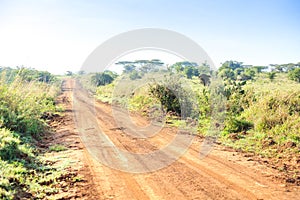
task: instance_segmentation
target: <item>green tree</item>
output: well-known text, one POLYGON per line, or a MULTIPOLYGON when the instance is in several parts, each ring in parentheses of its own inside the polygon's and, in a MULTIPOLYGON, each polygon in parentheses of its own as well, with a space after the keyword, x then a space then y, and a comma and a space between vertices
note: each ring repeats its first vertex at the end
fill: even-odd
POLYGON ((104 71, 106 72, 98 73, 94 74, 91 79, 92 82, 97 86, 106 85, 112 83, 113 81, 116 77, 114 73, 110 71, 104 71))
POLYGON ((297 69, 292 70, 288 73, 288 77, 292 80, 296 81, 300 83, 300 68, 295 68, 297 69))
POLYGON ((164 111, 169 112, 173 112, 180 116, 181 113, 181 109, 179 100, 176 95, 175 95, 173 90, 166 86, 161 84, 155 84, 150 87, 150 95, 158 99, 160 102, 164 111))
POLYGON ((132 80, 140 79, 141 77, 139 73, 135 70, 133 71, 129 74, 129 78, 132 80))
POLYGON ((195 69, 194 71, 194 67, 190 66, 188 66, 184 68, 184 72, 188 79, 191 79, 193 77, 195 69))

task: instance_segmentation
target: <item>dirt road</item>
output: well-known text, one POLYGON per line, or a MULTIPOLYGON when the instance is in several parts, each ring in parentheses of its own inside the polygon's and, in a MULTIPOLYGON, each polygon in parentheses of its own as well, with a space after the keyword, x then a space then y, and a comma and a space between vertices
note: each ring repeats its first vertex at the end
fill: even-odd
MULTIPOLYGON (((97 102, 91 106, 87 92, 83 89, 73 80, 69 79, 65 83, 63 88, 68 97, 73 93, 73 107, 75 123, 78 129, 77 131, 84 145, 83 149, 85 158, 83 159, 88 168, 87 178, 92 179, 93 187, 97 192, 92 198, 97 199, 207 199, 298 199, 300 195, 299 186, 288 187, 273 177, 279 172, 253 161, 252 161, 236 152, 230 151, 226 151, 224 147, 217 145, 211 153, 203 159, 199 159, 199 148, 203 140, 197 137, 193 138, 190 148, 185 152, 183 156, 168 166, 161 169, 146 173, 150 169, 162 162, 163 157, 153 157, 153 166, 146 165, 137 157, 130 157, 126 159, 130 169, 130 164, 138 165, 139 169, 143 169, 145 173, 129 173, 107 167, 107 165, 113 165, 113 162, 118 162, 119 151, 112 152, 110 144, 123 151, 132 152, 139 154, 143 154, 155 151, 165 146, 176 137, 176 132, 175 128, 165 127, 157 134, 148 138, 138 137, 133 134, 127 134, 120 124, 116 124, 110 105, 97 102), (99 135, 97 126, 105 137, 99 135), (104 164, 98 161, 105 158, 104 164), (106 146, 108 148, 103 148, 104 142, 106 146)), ((138 116, 132 116, 131 119, 138 125, 143 126, 148 124, 148 121, 138 116)), ((123 116, 118 116, 121 120, 123 116)), ((123 123, 126 123, 126 118, 123 123)))

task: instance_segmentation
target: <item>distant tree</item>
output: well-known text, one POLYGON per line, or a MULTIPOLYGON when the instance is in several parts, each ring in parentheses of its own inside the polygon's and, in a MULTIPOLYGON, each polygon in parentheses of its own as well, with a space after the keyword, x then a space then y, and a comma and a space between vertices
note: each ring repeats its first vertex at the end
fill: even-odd
POLYGON ((235 80, 236 78, 236 76, 233 70, 229 68, 220 68, 218 72, 218 75, 224 79, 231 80, 235 80))
POLYGON ((220 68, 221 71, 223 68, 228 68, 234 70, 235 70, 239 68, 243 68, 243 62, 233 61, 228 61, 224 62, 220 68))
POLYGON ((188 66, 184 68, 184 72, 188 79, 191 79, 194 74, 194 67, 190 66, 188 66))
POLYGON ((253 66, 252 69, 257 73, 261 73, 265 70, 269 68, 266 66, 253 66))
POLYGON ((300 68, 294 68, 296 69, 292 70, 288 73, 288 77, 292 80, 296 81, 300 83, 300 68))
POLYGON ((244 81, 251 80, 255 77, 257 70, 263 69, 259 67, 254 68, 252 65, 243 65, 243 62, 231 61, 225 61, 219 69, 217 74, 225 80, 236 81, 236 80, 240 81, 244 81))
POLYGON ((72 76, 73 74, 73 72, 71 71, 67 71, 66 74, 66 76, 72 76))
POLYGON ((129 74, 133 72, 135 69, 137 72, 141 72, 140 75, 142 75, 149 72, 157 71, 159 70, 158 67, 162 66, 164 63, 158 59, 154 59, 150 60, 144 60, 126 61, 120 61, 115 64, 119 65, 123 65, 124 71, 123 69, 123 73, 129 74))
POLYGON ((177 62, 169 67, 169 70, 174 73, 181 73, 185 75, 186 75, 186 77, 190 79, 195 76, 196 77, 197 77, 201 74, 206 73, 204 74, 208 74, 210 73, 210 69, 208 64, 206 63, 204 63, 200 66, 199 67, 197 63, 194 62, 185 61, 181 62, 177 62))
POLYGON ((49 83, 55 80, 57 78, 50 73, 46 71, 40 71, 33 69, 22 67, 16 70, 19 77, 24 81, 29 81, 27 82, 33 81, 37 81, 42 82, 49 83))
POLYGON ((201 65, 197 67, 198 69, 198 73, 201 74, 207 74, 207 75, 211 73, 211 70, 209 65, 205 60, 205 62, 201 64, 201 65))
POLYGON ((50 73, 46 71, 39 71, 35 72, 38 73, 34 76, 37 76, 37 80, 40 82, 42 82, 49 83, 55 79, 55 77, 50 73))
POLYGON ((114 79, 118 77, 118 74, 115 72, 109 70, 104 70, 106 71, 102 72, 109 75, 114 79))
POLYGON ((92 76, 91 81, 97 86, 101 86, 106 85, 112 83, 115 78, 117 77, 115 73, 110 71, 104 71, 106 72, 98 73, 97 73, 92 76))
POLYGON ((134 62, 128 61, 120 61, 114 64, 118 65, 122 65, 124 69, 123 68, 123 73, 131 73, 134 69, 135 71, 136 65, 135 67, 134 62))
POLYGON ((137 67, 138 65, 138 70, 142 72, 142 73, 146 73, 155 71, 159 71, 158 70, 159 67, 164 65, 164 64, 161 60, 157 59, 154 59, 150 60, 138 60, 134 61, 134 63, 137 67))
POLYGON ((131 64, 129 65, 125 65, 124 68, 123 72, 126 73, 130 73, 135 70, 136 66, 131 64))
POLYGON ((255 72, 254 70, 250 68, 246 68, 240 75, 239 80, 245 81, 250 80, 252 80, 255 76, 255 72))
POLYGON ((133 71, 129 74, 129 78, 132 80, 134 80, 142 78, 140 74, 135 70, 133 71))

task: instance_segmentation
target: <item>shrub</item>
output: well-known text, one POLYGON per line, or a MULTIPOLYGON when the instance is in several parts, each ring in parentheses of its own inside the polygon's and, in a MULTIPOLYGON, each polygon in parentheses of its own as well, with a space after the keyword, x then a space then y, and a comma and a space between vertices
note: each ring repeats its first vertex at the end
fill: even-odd
POLYGON ((244 132, 249 130, 253 128, 254 127, 253 123, 248 121, 244 119, 230 118, 227 122, 225 126, 225 131, 226 131, 230 133, 235 133, 244 132))
POLYGON ((45 121, 41 117, 44 112, 50 111, 55 112, 54 97, 58 91, 55 86, 49 85, 45 83, 33 82, 25 82, 17 76, 12 83, 6 83, 5 80, 0 80, 0 128, 4 127, 17 132, 25 134, 31 134, 36 135, 44 130, 44 127, 46 127, 45 121))
POLYGON ((294 69, 290 71, 289 71, 288 75, 290 79, 296 81, 300 83, 300 68, 296 68, 294 69))

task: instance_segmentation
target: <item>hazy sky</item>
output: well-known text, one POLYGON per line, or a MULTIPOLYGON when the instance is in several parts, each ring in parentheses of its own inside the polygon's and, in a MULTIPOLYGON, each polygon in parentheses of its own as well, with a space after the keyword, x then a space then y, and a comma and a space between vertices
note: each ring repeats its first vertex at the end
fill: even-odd
POLYGON ((54 73, 63 73, 68 70, 79 70, 84 61, 91 52, 104 41, 120 33, 134 29, 143 28, 162 28, 172 30, 183 34, 197 42, 208 54, 216 64, 229 60, 243 61, 247 64, 264 65, 275 63, 300 62, 300 1, 293 0, 193 0, 178 1, 174 0, 99 0, 95 1, 83 0, 19 0, 0 0, 0 66, 18 66, 22 65, 50 71, 54 73))

